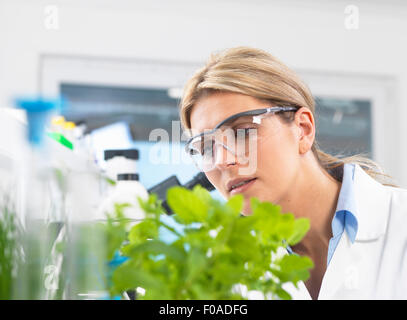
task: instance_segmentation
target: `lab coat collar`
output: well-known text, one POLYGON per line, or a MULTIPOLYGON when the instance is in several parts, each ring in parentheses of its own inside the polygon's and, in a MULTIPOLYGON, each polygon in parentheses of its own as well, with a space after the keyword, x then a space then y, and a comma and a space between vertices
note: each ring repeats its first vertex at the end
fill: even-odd
MULTIPOLYGON (((358 223, 358 227, 355 241, 375 241, 386 232, 387 225, 387 217, 389 212, 391 197, 391 193, 388 189, 368 175, 359 165, 355 164, 354 179, 354 185, 355 207, 354 214, 358 223)), ((359 270, 354 266, 358 266, 363 259, 360 250, 351 250, 353 244, 345 232, 341 239, 323 278, 319 294, 318 299, 337 299, 341 294, 337 295, 341 287, 348 287, 353 285, 352 279, 357 279, 359 270)))
POLYGON ((341 237, 340 236, 345 229, 352 243, 355 241, 358 228, 358 222, 356 217, 354 213, 357 211, 354 190, 354 177, 355 165, 351 163, 345 163, 342 168, 342 184, 339 195, 336 210, 336 212, 331 224, 332 228, 333 238, 341 237))
POLYGON ((359 165, 355 164, 354 181, 354 191, 355 195, 356 209, 354 213, 358 222, 358 230, 356 236, 356 240, 364 241, 377 239, 384 234, 387 226, 387 219, 390 203, 390 192, 381 184, 368 175, 359 165))

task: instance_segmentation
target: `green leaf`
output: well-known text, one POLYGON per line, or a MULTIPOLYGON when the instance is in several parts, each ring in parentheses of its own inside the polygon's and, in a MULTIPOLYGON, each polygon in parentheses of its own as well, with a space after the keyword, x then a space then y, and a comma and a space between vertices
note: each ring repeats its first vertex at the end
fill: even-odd
POLYGON ((131 205, 130 203, 116 203, 114 204, 115 212, 115 219, 123 218, 124 216, 124 209, 132 206, 131 205))
POLYGON ((262 243, 266 243, 273 239, 277 239, 277 240, 282 238, 280 234, 277 231, 278 224, 280 223, 281 218, 280 207, 274 205, 270 203, 261 203, 257 203, 254 210, 252 215, 255 220, 254 228, 258 230, 261 236, 262 243))
POLYGON ((292 298, 291 296, 288 292, 281 288, 277 288, 279 289, 276 289, 276 293, 278 296, 279 297, 284 300, 291 300, 292 298))
POLYGON ((208 290, 207 289, 208 286, 205 286, 205 284, 197 283, 193 283, 190 288, 190 290, 196 299, 205 300, 214 300, 216 299, 216 295, 215 293, 208 290))
POLYGON ((288 281, 292 282, 296 285, 298 281, 306 281, 310 275, 308 270, 314 266, 312 261, 309 257, 296 255, 295 253, 291 255, 286 255, 280 260, 278 264, 281 270, 275 273, 283 282, 288 282, 288 281))
POLYGON ((167 201, 171 209, 175 212, 176 218, 178 221, 183 223, 188 224, 195 222, 203 222, 206 220, 208 213, 208 205, 205 201, 201 199, 193 192, 181 187, 173 187, 168 190, 167 195, 167 201))
POLYGON ((294 221, 294 230, 291 236, 287 239, 287 243, 290 245, 294 245, 300 242, 303 238, 310 228, 310 223, 309 219, 304 218, 300 218, 294 221))
POLYGON ((208 204, 215 200, 211 197, 211 196, 209 191, 204 188, 200 185, 195 185, 192 191, 199 199, 200 199, 208 204))
POLYGON ((159 227, 157 221, 149 218, 146 218, 146 219, 142 221, 134 226, 132 228, 129 233, 129 236, 128 236, 130 243, 140 243, 149 239, 153 239, 157 238, 158 234, 158 229, 159 227))
POLYGON ((114 186, 116 185, 116 181, 107 177, 105 177, 105 181, 111 185, 114 186))
POLYGON ((239 215, 241 212, 243 205, 244 198, 243 195, 239 194, 236 195, 227 200, 226 206, 230 208, 235 215, 239 215))
POLYGON ((251 197, 250 200, 250 206, 253 212, 256 210, 257 206, 261 203, 259 199, 255 197, 251 197))
POLYGON ((312 261, 309 257, 305 256, 301 256, 294 254, 290 254, 292 255, 285 255, 282 259, 280 265, 281 268, 286 272, 290 272, 312 268, 314 265, 312 261))
POLYGON ((141 209, 143 209, 146 214, 146 217, 156 218, 161 214, 165 213, 165 211, 162 206, 161 204, 161 200, 158 200, 158 198, 157 194, 154 193, 150 194, 147 200, 145 200, 139 197, 137 197, 137 199, 139 203, 141 209))
POLYGON ((169 245, 158 240, 150 240, 137 245, 133 245, 131 244, 123 247, 123 252, 130 257, 133 256, 137 257, 141 253, 148 253, 156 255, 163 254, 172 259, 179 262, 185 262, 185 253, 180 249, 172 245, 169 245))
MULTIPOLYGON (((299 242, 309 228, 309 223, 304 219, 296 219, 292 213, 281 213, 281 206, 251 198, 252 216, 239 217, 245 199, 240 195, 233 196, 225 203, 212 198, 209 192, 197 185, 192 191, 179 187, 171 188, 167 194, 167 202, 175 214, 171 217, 179 224, 176 228, 171 224, 167 225, 167 219, 161 219, 163 212, 160 201, 155 195, 151 195, 147 201, 141 201, 141 207, 146 211, 147 219, 132 228, 128 236, 129 244, 121 245, 121 252, 129 258, 126 264, 116 270, 112 288, 117 291, 137 285, 146 289, 146 295, 142 299, 206 299, 214 300, 225 299, 241 299, 245 297, 231 291, 237 283, 246 285, 250 290, 257 290, 281 299, 291 299, 290 295, 282 289, 282 284, 289 282, 296 286, 298 281, 305 281, 309 276, 309 269, 314 265, 308 257, 289 255, 279 258, 276 254, 278 247, 299 242), (176 240, 169 244, 163 242, 158 239, 158 228, 165 228, 177 235, 176 240), (273 274, 268 280, 264 277, 267 272, 273 274)), ((123 235, 119 226, 112 230, 118 240, 123 235)), ((113 236, 110 241, 115 242, 113 236)))
POLYGON ((205 254, 203 253, 199 250, 195 248, 192 248, 188 255, 186 263, 187 263, 188 273, 187 278, 184 280, 187 282, 192 282, 195 278, 199 276, 204 269, 207 264, 207 260, 205 254))
POLYGON ((261 259, 261 254, 260 250, 253 250, 253 246, 256 242, 255 236, 251 234, 252 227, 253 221, 246 218, 239 218, 234 224, 228 242, 228 244, 232 250, 234 252, 238 255, 245 261, 256 261, 261 259))
POLYGON ((113 292, 115 294, 123 292, 127 290, 134 289, 138 287, 142 287, 147 291, 158 291, 162 293, 162 299, 168 299, 170 295, 164 282, 146 270, 137 267, 131 262, 125 262, 116 269, 113 273, 112 279, 114 284, 113 292))
POLYGON ((275 232, 278 234, 280 239, 285 239, 289 238, 292 234, 294 229, 294 215, 290 213, 285 213, 287 214, 282 214, 276 222, 275 228, 275 232))
POLYGON ((213 270, 216 270, 216 272, 213 272, 213 279, 214 283, 218 283, 228 287, 240 282, 244 276, 245 272, 243 264, 236 264, 239 260, 234 258, 232 253, 226 254, 219 255, 213 265, 213 270))

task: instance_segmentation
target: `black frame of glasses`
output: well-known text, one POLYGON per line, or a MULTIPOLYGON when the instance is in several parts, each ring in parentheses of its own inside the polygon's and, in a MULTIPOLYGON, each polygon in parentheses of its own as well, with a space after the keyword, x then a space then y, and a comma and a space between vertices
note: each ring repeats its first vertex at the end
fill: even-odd
POLYGON ((296 111, 301 107, 295 106, 296 107, 290 106, 273 106, 275 107, 270 107, 266 108, 251 110, 238 113, 231 116, 225 119, 215 126, 212 130, 205 132, 203 132, 192 137, 187 141, 185 147, 185 151, 189 154, 188 146, 192 140, 204 135, 213 133, 218 129, 224 124, 236 118, 243 116, 256 116, 268 113, 286 112, 291 111, 296 111))

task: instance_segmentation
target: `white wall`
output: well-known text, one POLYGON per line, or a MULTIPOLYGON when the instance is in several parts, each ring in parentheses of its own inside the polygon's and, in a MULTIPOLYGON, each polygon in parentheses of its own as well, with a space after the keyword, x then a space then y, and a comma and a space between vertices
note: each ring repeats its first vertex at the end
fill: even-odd
POLYGON ((37 93, 41 54, 56 54, 124 58, 150 59, 200 63, 204 61, 211 51, 238 45, 256 46, 267 50, 296 70, 337 74, 354 74, 360 76, 382 77, 395 80, 396 88, 389 112, 396 112, 390 126, 397 128, 399 135, 391 141, 396 149, 400 149, 400 155, 390 163, 389 173, 394 175, 400 184, 407 187, 407 169, 402 168, 407 161, 407 127, 405 123, 407 116, 407 1, 398 0, 381 1, 377 0, 329 1, 271 0, 215 0, 199 1, 183 0, 161 1, 109 0, 55 0, 51 1, 29 0, 0 0, 0 105, 8 105, 11 97, 15 95, 37 93), (358 30, 346 30, 344 26, 345 7, 350 4, 358 6, 360 15, 360 25, 358 30), (48 5, 57 5, 59 16, 59 30, 47 30, 44 25, 45 16, 44 9, 48 5))

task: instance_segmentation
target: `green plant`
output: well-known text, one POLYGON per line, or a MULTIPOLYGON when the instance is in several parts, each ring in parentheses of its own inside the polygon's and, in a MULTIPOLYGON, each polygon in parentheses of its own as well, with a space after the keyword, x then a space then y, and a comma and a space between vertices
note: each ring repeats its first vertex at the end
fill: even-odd
POLYGON ((309 269, 314 266, 310 258, 297 255, 279 254, 277 250, 298 243, 309 229, 309 221, 305 219, 295 219, 292 213, 281 213, 281 207, 267 202, 261 202, 255 198, 251 198, 252 215, 244 217, 240 215, 243 204, 243 195, 237 195, 231 198, 225 203, 213 199, 207 190, 197 185, 192 191, 179 187, 174 187, 169 190, 167 196, 168 204, 175 213, 171 218, 183 228, 176 228, 166 219, 161 219, 164 212, 155 194, 151 195, 147 201, 139 201, 146 214, 146 218, 131 229, 128 236, 128 242, 121 247, 121 253, 129 259, 114 270, 112 278, 111 295, 116 295, 128 290, 140 287, 146 291, 144 295, 138 295, 138 299, 246 299, 246 294, 241 289, 260 291, 267 298, 291 299, 289 293, 284 290, 282 284, 290 282, 296 286, 300 280, 305 281, 309 276, 309 269), (172 242, 164 241, 160 235, 163 230, 172 233, 176 240, 172 242))
POLYGON ((9 198, 5 197, 1 203, 0 212, 0 300, 12 299, 13 285, 17 275, 16 268, 20 258, 20 247, 19 238, 21 234, 20 226, 15 216, 15 211, 9 198))

